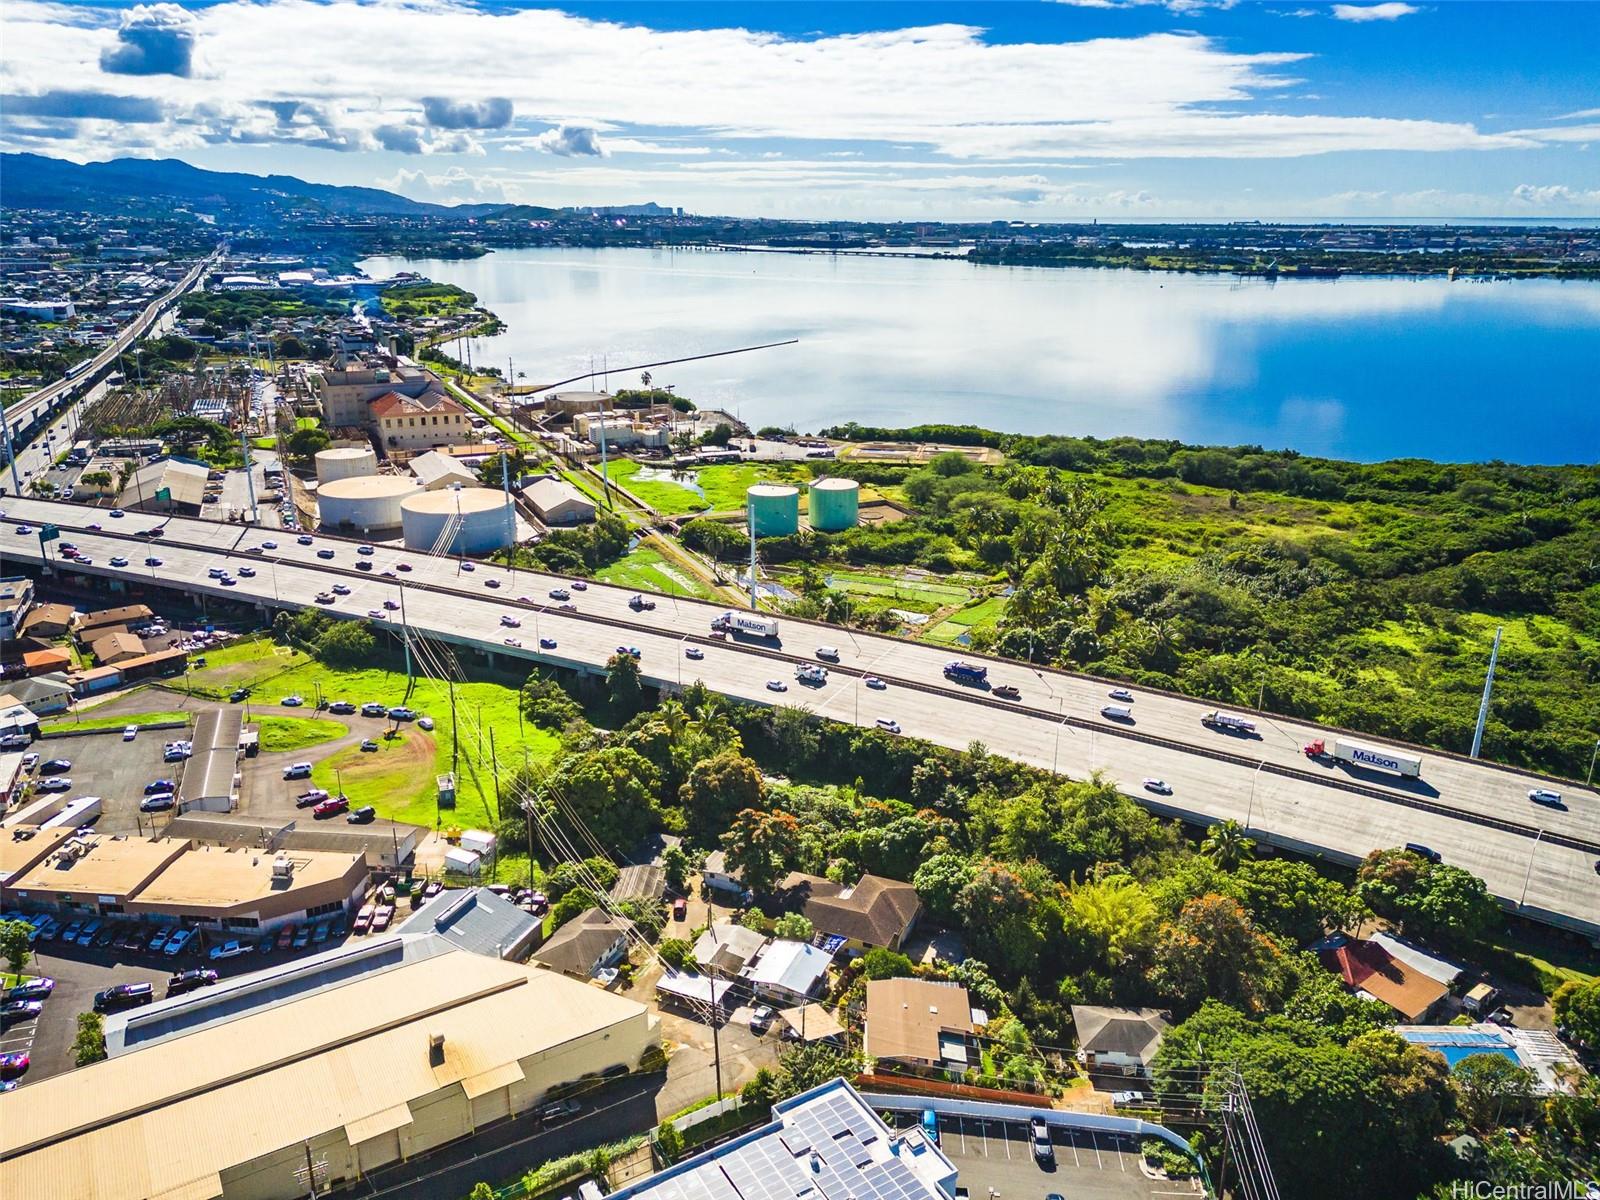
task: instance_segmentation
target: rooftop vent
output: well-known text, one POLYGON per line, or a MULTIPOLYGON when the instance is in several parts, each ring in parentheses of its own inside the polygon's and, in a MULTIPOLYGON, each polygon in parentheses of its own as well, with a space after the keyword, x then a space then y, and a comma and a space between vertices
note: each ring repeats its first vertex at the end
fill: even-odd
POLYGON ((286 855, 280 854, 273 860, 272 871, 272 877, 274 881, 287 881, 291 879, 293 874, 293 865, 286 855))
POLYGON ((436 1033, 429 1036, 429 1060, 430 1066, 437 1067, 443 1064, 445 1059, 445 1038, 443 1034, 436 1033))

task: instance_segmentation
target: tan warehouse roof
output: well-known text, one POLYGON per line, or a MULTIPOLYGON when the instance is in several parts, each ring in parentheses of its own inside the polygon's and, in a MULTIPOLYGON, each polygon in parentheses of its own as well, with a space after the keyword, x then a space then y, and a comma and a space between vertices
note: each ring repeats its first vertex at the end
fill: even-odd
POLYGON ((30 1085, 24 1092, 0 1098, 0 1159, 8 1193, 40 1200, 122 1200, 174 1196, 202 1200, 221 1195, 221 1172, 333 1130, 345 1130, 352 1142, 411 1123, 409 1104, 459 1082, 471 1096, 523 1077, 518 1061, 625 1022, 647 1019, 643 1005, 549 973, 463 951, 453 951, 30 1085), (430 1065, 429 1038, 443 1036, 443 1062, 430 1065))
POLYGON ((188 843, 166 840, 160 841, 129 837, 89 836, 81 840, 90 848, 79 858, 62 850, 43 861, 20 877, 7 883, 8 888, 28 892, 43 892, 93 898, 103 896, 116 897, 119 902, 136 893, 171 862, 184 854, 188 843))
POLYGON ((26 872, 51 852, 63 841, 74 834, 73 830, 61 827, 39 830, 26 838, 17 838, 10 826, 0 833, 0 882, 9 885, 10 876, 19 872, 26 872))
POLYGON ((310 888, 341 879, 358 867, 364 872, 364 855, 294 851, 281 855, 291 867, 290 883, 275 886, 273 867, 277 854, 248 847, 226 848, 203 845, 194 847, 179 857, 136 896, 139 910, 177 908, 255 908, 263 898, 310 888))

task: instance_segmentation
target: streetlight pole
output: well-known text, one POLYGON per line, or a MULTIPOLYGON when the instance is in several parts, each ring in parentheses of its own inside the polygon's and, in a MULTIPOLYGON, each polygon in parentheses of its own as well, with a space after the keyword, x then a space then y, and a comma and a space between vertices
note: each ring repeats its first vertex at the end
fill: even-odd
POLYGON ((1591 760, 1586 777, 1586 786, 1590 785, 1592 781, 1597 755, 1600 755, 1600 739, 1597 739, 1591 755, 1591 760))
POLYGON ((1526 895, 1531 879, 1531 875, 1539 844, 1545 831, 1541 828, 1537 833, 1533 847, 1531 851, 1523 885, 1518 904, 1519 910, 1525 906, 1526 895))
POLYGON ((1249 832, 1253 815, 1253 807, 1257 781, 1261 770, 1265 763, 1264 759, 1259 761, 1256 770, 1253 772, 1245 825, 1245 831, 1249 832))
POLYGON ((1054 777, 1057 773, 1060 741, 1062 732, 1067 722, 1067 718, 1063 717, 1057 724, 1056 732, 1054 742, 1051 773, 1054 777))

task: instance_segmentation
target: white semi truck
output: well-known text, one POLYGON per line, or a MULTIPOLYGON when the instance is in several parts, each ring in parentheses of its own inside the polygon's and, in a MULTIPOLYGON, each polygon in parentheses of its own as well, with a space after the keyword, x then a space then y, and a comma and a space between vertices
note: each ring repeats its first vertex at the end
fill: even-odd
POLYGON ((779 629, 777 619, 752 612, 730 611, 720 614, 711 621, 711 631, 758 638, 777 638, 779 629))
POLYGON ((1330 758, 1357 766, 1387 771, 1408 778, 1420 777, 1422 761, 1419 757, 1402 751, 1378 748, 1342 739, 1334 740, 1331 754, 1324 740, 1319 739, 1305 746, 1305 752, 1309 757, 1323 759, 1330 758))

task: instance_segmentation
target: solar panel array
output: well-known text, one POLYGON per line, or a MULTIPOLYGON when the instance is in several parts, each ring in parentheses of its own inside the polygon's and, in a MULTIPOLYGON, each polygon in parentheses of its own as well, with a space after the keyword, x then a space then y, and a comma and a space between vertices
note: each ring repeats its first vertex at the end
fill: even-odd
POLYGON ((891 1153, 885 1155, 883 1127, 847 1093, 826 1095, 783 1114, 783 1129, 715 1153, 696 1169, 641 1186, 641 1195, 653 1200, 938 1200, 938 1193, 891 1153))

